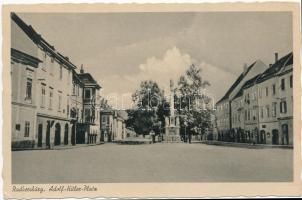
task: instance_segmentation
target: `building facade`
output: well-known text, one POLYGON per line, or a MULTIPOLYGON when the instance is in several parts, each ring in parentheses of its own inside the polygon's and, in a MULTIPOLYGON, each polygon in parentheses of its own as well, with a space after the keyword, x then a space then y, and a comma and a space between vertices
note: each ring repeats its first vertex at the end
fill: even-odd
POLYGON ((229 124, 230 135, 226 138, 220 136, 220 140, 226 141, 279 145, 293 145, 293 77, 292 73, 293 69, 293 54, 291 52, 278 60, 278 54, 275 54, 275 59, 274 64, 271 64, 270 67, 264 70, 253 77, 245 81, 240 90, 230 102, 231 107, 229 113, 226 109, 225 99, 217 103, 217 123, 218 130, 224 128, 228 128, 226 123, 222 123, 220 122, 231 118, 231 123, 229 124))
POLYGON ((68 58, 60 53, 29 25, 28 25, 13 12, 11 15, 11 59, 12 89, 12 131, 12 146, 23 146, 25 142, 29 148, 52 148, 55 146, 61 146, 76 145, 76 143, 96 143, 100 132, 99 119, 99 110, 97 101, 98 93, 100 87, 89 73, 85 73, 77 74, 76 67, 68 58), (87 96, 88 90, 90 93, 90 97, 87 96), (18 133, 24 130, 24 134, 18 133), (19 145, 22 140, 26 141, 19 145), (82 136, 84 131, 84 140, 82 136))
POLYGON ((101 134, 104 139, 103 140, 108 142, 124 140, 128 137, 127 132, 125 121, 126 118, 125 113, 126 112, 110 109, 112 108, 107 108, 109 109, 105 109, 101 110, 101 134))
POLYGON ((238 93, 247 80, 248 80, 254 77, 258 74, 264 71, 267 67, 261 60, 258 60, 249 66, 244 65, 243 70, 243 71, 233 84, 231 86, 226 93, 216 104, 216 112, 215 112, 217 123, 217 131, 218 137, 217 135, 218 140, 227 141, 232 141, 233 139, 233 133, 231 132, 232 128, 232 106, 231 108, 232 99, 235 98, 238 93))
POLYGON ((12 46, 16 48, 11 48, 11 84, 12 98, 11 102, 12 110, 12 124, 11 128, 12 132, 12 149, 27 148, 31 148, 35 147, 36 143, 35 137, 36 129, 36 121, 37 103, 35 98, 36 94, 35 89, 37 80, 36 75, 36 71, 40 60, 36 58, 25 53, 15 49, 18 47, 12 46))
POLYGON ((279 130, 280 132, 276 136, 276 140, 278 140, 279 144, 292 145, 294 140, 293 137, 293 72, 292 55, 288 62, 288 65, 284 66, 284 68, 277 74, 278 78, 278 85, 280 85, 279 94, 279 110, 277 118, 279 123, 279 130))
POLYGON ((90 73, 85 73, 82 65, 80 72, 78 75, 80 79, 83 83, 84 84, 83 91, 83 122, 79 124, 78 129, 79 127, 77 134, 78 132, 77 139, 78 143, 87 144, 95 143, 99 143, 101 141, 100 132, 100 102, 99 104, 100 97, 99 92, 101 88, 99 84, 95 80, 90 73))
POLYGON ((72 145, 74 145, 80 142, 77 142, 77 135, 76 133, 81 130, 80 128, 80 124, 83 123, 83 98, 84 84, 80 79, 78 75, 75 70, 73 70, 72 77, 72 91, 70 97, 70 111, 69 116, 70 114, 71 128, 71 141, 72 145))

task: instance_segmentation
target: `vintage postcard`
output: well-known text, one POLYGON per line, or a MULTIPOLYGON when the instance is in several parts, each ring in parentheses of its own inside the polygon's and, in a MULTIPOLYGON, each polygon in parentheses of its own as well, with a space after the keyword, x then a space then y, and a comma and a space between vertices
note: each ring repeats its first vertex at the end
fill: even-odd
POLYGON ((299 19, 300 8, 298 3, 271 3, 169 4, 105 4, 7 5, 3 7, 3 113, 4 191, 5 198, 120 197, 209 197, 232 196, 302 196, 301 170, 300 101, 301 97, 300 44, 299 19))

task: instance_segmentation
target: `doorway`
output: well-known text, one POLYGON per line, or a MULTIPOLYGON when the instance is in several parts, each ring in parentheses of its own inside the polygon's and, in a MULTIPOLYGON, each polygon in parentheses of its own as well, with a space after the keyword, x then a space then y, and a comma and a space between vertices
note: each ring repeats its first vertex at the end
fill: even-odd
POLYGON ((277 129, 274 129, 272 132, 272 144, 274 145, 278 145, 279 143, 279 134, 277 129))
POLYGON ((49 120, 47 124, 46 137, 46 147, 50 148, 50 132, 51 128, 49 120))
POLYGON ((56 123, 55 128, 55 138, 54 145, 57 146, 55 145, 60 145, 61 143, 61 136, 60 138, 61 132, 61 128, 59 123, 56 123))
POLYGON ((67 123, 65 124, 64 137, 64 145, 68 145, 68 131, 69 127, 67 123))
POLYGON ((283 124, 282 127, 282 137, 283 135, 282 140, 282 144, 289 145, 289 141, 288 130, 288 125, 287 124, 283 124))
POLYGON ((42 147, 42 143, 43 131, 43 126, 44 125, 40 124, 38 126, 38 144, 37 145, 38 147, 42 147))

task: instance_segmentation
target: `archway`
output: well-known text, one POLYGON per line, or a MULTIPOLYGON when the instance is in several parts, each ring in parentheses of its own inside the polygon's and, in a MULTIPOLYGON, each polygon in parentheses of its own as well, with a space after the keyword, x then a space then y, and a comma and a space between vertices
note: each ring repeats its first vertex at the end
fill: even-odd
POLYGON ((288 125, 287 124, 283 124, 282 127, 282 144, 284 144, 288 145, 289 143, 288 129, 288 125))
POLYGON ((40 124, 38 126, 38 142, 37 146, 40 147, 42 147, 42 141, 43 137, 42 139, 43 135, 43 126, 44 125, 40 124))
POLYGON ((61 143, 61 127, 59 123, 56 123, 55 128, 55 138, 54 145, 60 145, 61 143))
POLYGON ((46 145, 49 149, 50 147, 50 130, 51 128, 49 120, 47 124, 46 137, 46 145))
POLYGON ((67 123, 65 124, 64 137, 64 145, 68 145, 68 133, 69 129, 68 131, 69 127, 67 123))
POLYGON ((272 144, 276 145, 279 144, 279 134, 277 129, 274 129, 272 132, 272 144))
POLYGON ((76 133, 75 129, 76 125, 74 123, 72 126, 71 140, 72 145, 75 145, 76 143, 76 139, 75 136, 76 138, 76 133))

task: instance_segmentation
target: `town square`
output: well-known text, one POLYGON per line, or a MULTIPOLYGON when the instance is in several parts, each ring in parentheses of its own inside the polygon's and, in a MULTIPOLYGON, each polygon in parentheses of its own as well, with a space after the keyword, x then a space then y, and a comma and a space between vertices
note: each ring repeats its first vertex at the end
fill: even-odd
POLYGON ((12 184, 81 183, 128 183, 163 182, 293 182, 294 112, 293 75, 294 57, 292 43, 292 16, 287 12, 213 13, 61 13, 12 13, 10 14, 11 32, 10 66, 11 82, 11 134, 12 184))
POLYGON ((13 183, 23 184, 62 183, 127 183, 174 182, 272 182, 276 181, 287 182, 292 181, 293 171, 293 154, 291 149, 255 149, 215 146, 196 143, 188 144, 183 143, 167 144, 158 143, 154 144, 129 145, 122 145, 107 143, 107 144, 63 150, 25 151, 19 151, 13 152, 12 159, 12 177, 13 183), (92 160, 89 155, 94 155, 92 160))

